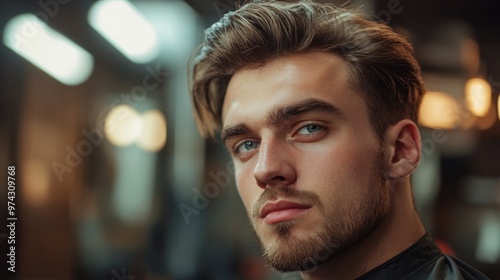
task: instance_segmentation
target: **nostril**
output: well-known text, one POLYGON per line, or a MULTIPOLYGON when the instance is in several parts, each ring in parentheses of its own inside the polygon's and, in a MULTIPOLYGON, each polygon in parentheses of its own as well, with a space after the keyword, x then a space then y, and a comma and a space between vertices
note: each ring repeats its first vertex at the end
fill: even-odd
POLYGON ((285 178, 282 176, 276 176, 271 180, 285 181, 285 178))

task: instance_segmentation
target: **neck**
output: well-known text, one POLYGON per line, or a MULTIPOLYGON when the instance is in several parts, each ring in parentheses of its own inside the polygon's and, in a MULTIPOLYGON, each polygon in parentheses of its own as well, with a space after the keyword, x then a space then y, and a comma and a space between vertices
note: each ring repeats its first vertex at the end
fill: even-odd
POLYGON ((307 280, 338 279, 354 279, 359 277, 376 267, 386 262, 403 251, 411 246, 425 234, 425 230, 421 221, 414 207, 410 184, 409 180, 397 183, 392 186, 390 207, 386 217, 378 227, 362 240, 352 246, 340 255, 334 257, 311 271, 302 272, 303 278, 307 280))

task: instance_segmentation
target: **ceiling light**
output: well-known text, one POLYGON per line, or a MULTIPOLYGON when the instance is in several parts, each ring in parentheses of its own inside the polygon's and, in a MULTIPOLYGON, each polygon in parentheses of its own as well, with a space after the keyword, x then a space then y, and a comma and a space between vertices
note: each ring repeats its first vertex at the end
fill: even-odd
POLYGON ((69 85, 77 85, 82 83, 87 80, 93 69, 94 64, 92 56, 86 51, 66 37, 52 29, 34 15, 30 14, 21 14, 11 19, 5 26, 3 41, 5 45, 42 70, 62 83, 69 85))
POLYGON ((96 1, 89 10, 88 19, 89 24, 116 48, 129 59, 136 63, 147 63, 154 59, 159 53, 159 47, 157 35, 154 28, 137 10, 130 2, 122 0, 103 0, 101 1, 96 1))

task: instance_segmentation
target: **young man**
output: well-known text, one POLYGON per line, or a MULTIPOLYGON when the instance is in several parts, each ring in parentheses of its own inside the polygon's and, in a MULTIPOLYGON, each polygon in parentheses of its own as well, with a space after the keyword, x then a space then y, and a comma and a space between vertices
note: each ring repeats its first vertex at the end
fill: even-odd
POLYGON ((212 138, 221 127, 221 138, 233 158, 237 187, 266 260, 277 270, 286 272, 299 270, 306 279, 488 279, 465 263, 441 253, 425 230, 414 206, 409 177, 419 164, 421 148, 420 135, 416 124, 418 112, 424 89, 411 45, 388 27, 365 19, 360 12, 306 1, 289 3, 263 1, 249 4, 228 14, 206 31, 203 46, 194 66, 192 92, 196 118, 203 133, 212 138))

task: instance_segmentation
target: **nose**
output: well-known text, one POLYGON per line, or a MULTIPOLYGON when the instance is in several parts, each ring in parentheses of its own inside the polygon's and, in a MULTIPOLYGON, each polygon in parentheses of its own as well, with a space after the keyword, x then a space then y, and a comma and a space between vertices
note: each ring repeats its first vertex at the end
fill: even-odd
POLYGON ((259 149, 258 160, 254 169, 254 176, 259 187, 265 189, 271 187, 283 187, 288 186, 295 182, 296 178, 296 172, 293 163, 292 155, 286 150, 285 143, 281 143, 274 141, 261 141, 259 149))

